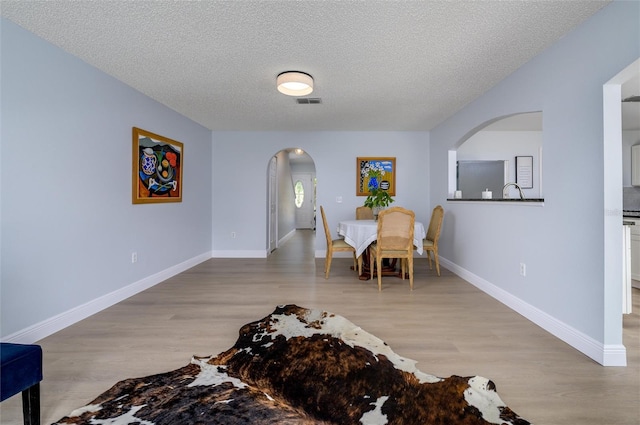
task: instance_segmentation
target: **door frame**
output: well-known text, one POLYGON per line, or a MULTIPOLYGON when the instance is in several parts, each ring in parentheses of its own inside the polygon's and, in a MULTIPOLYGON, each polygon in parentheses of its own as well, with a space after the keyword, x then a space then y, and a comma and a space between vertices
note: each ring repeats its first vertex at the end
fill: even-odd
POLYGON ((603 85, 603 148, 604 216, 604 279, 603 283, 604 305, 604 351, 601 363, 605 366, 627 366, 626 348, 623 344, 622 317, 622 249, 622 234, 620 230, 623 212, 622 179, 622 124, 621 103, 622 97, 621 88, 624 83, 633 77, 640 67, 640 57, 603 85))
POLYGON ((277 236, 278 232, 278 195, 277 172, 277 157, 273 156, 270 160, 268 174, 268 203, 267 207, 268 209, 268 249, 267 256, 278 247, 278 240, 277 236))
POLYGON ((315 173, 307 172, 292 172, 292 180, 295 188, 295 183, 299 180, 309 182, 309 188, 305 187, 304 202, 308 202, 310 210, 311 215, 311 219, 307 227, 298 227, 298 213, 299 209, 296 209, 296 229, 300 228, 303 229, 315 229, 315 201, 314 178, 315 173), (304 180, 297 177, 299 176, 303 176, 304 180))

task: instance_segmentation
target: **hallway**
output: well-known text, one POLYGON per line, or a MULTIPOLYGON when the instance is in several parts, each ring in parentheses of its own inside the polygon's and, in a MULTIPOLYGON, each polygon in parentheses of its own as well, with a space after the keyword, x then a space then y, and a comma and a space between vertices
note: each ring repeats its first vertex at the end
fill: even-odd
MULTIPOLYGON (((297 229, 292 236, 276 249, 268 257, 269 263, 281 263, 288 264, 292 263, 301 264, 315 264, 315 245, 316 231, 309 229, 297 229)), ((324 237, 323 229, 320 229, 320 236, 324 237)))

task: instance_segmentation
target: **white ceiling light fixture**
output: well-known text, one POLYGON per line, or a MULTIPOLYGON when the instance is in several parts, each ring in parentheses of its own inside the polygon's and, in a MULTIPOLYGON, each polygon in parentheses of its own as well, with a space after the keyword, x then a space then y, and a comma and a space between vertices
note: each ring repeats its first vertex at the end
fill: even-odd
POLYGON ((277 76, 277 87, 278 91, 286 95, 293 96, 302 96, 307 95, 313 92, 313 79, 311 75, 302 72, 294 71, 288 71, 282 73, 277 76))

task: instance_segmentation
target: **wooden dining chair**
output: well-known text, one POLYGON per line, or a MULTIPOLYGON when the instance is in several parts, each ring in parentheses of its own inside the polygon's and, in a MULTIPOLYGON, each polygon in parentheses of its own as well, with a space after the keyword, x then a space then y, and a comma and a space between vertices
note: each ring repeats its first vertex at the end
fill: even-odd
POLYGON ((356 220, 373 220, 374 218, 373 211, 370 207, 362 206, 361 206, 356 208, 356 220))
POLYGON ((379 292, 382 288, 382 258, 396 258, 401 260, 401 271, 403 281, 408 268, 411 291, 413 288, 413 251, 414 247, 413 243, 415 220, 415 212, 401 207, 393 207, 381 211, 378 217, 377 234, 377 239, 375 243, 371 245, 370 250, 372 258, 372 275, 377 268, 379 292))
POLYGON ((329 227, 323 207, 320 206, 321 215, 322 217, 327 246, 324 271, 325 273, 325 279, 328 279, 332 260, 334 252, 352 252, 354 260, 354 269, 360 273, 361 271, 359 266, 360 262, 356 259, 355 248, 346 243, 343 239, 332 239, 331 233, 329 227))
POLYGON ((423 241, 423 249, 426 253, 429 264, 429 268, 432 269, 432 263, 431 254, 433 253, 435 260, 437 275, 440 276, 439 258, 438 251, 438 242, 441 230, 444 212, 442 205, 438 205, 433 209, 426 237, 423 241))

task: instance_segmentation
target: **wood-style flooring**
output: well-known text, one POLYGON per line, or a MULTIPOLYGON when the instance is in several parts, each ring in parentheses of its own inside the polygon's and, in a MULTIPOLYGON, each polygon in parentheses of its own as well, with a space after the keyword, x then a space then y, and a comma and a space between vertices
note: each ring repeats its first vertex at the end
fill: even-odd
MULTIPOLYGON (((293 303, 306 307, 322 309, 342 315, 387 342, 396 353, 418 361, 419 370, 442 377, 480 375, 493 380, 503 401, 517 413, 537 425, 640 425, 640 290, 634 289, 633 314, 624 316, 624 343, 627 349, 628 367, 603 367, 445 269, 440 277, 430 270, 424 257, 415 259, 415 291, 409 292, 409 281, 385 276, 382 293, 378 292, 376 281, 360 281, 351 269, 352 259, 334 258, 328 281, 323 276, 324 259, 314 259, 314 231, 299 231, 267 259, 212 259, 38 342, 44 349, 44 379, 41 385, 42 424, 49 424, 84 405, 121 379, 145 376, 179 368, 189 363, 192 355, 218 354, 234 345, 240 326, 270 314, 276 305, 293 303)), ((0 405, 0 422, 5 425, 22 423, 21 399, 18 394, 0 405)))

